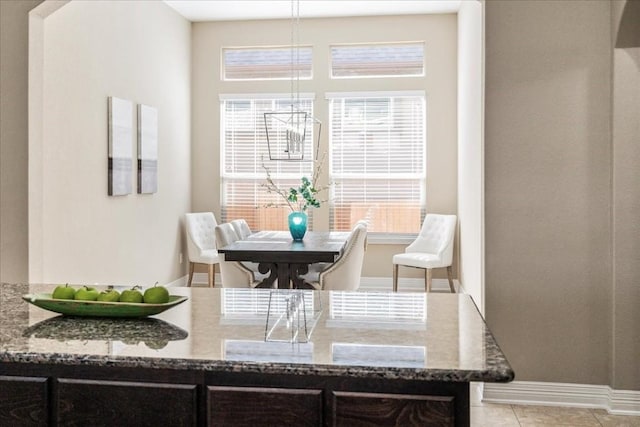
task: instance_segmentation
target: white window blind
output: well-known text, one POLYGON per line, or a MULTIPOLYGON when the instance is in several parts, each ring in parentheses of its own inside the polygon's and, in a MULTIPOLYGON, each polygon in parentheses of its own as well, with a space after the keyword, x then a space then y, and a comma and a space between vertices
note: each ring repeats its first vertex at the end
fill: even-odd
POLYGON ((393 233, 399 235, 417 233, 420 229, 425 208, 425 93, 382 93, 327 94, 330 108, 330 169, 331 181, 335 183, 332 190, 330 221, 332 230, 348 230, 360 219, 368 220, 370 233, 393 233))
POLYGON ((333 327, 360 327, 375 319, 376 324, 399 329, 409 329, 424 328, 427 319, 426 304, 424 293, 355 292, 332 292, 330 294, 330 311, 326 326, 333 327))
POLYGON ((222 52, 223 60, 223 80, 276 80, 296 78, 304 80, 312 78, 312 46, 301 46, 293 49, 288 46, 283 47, 243 48, 223 48, 222 52))
POLYGON ((424 43, 420 42, 404 43, 365 44, 345 45, 334 45, 330 47, 331 55, 331 74, 333 78, 366 77, 420 76, 424 75, 424 43))
MULTIPOLYGON (((264 321, 269 308, 269 301, 271 297, 271 314, 276 315, 283 314, 286 310, 287 304, 286 300, 291 294, 286 291, 266 291, 252 289, 232 288, 226 288, 221 291, 222 295, 221 308, 223 318, 252 318, 257 317, 264 321)), ((310 289, 301 291, 303 296, 305 311, 311 319, 314 312, 319 311, 318 305, 319 301, 315 300, 315 294, 310 289)))
MULTIPOLYGON (((300 185, 300 179, 303 175, 312 176, 313 163, 306 161, 270 161, 269 159, 263 113, 289 108, 291 104, 290 95, 266 95, 247 96, 239 95, 235 98, 224 94, 221 98, 221 191, 222 221, 226 222, 240 218, 246 219, 252 230, 287 230, 287 216, 290 211, 287 207, 277 208, 262 208, 269 203, 284 203, 278 196, 268 193, 264 187, 266 173, 262 166, 263 161, 270 171, 274 180, 279 187, 285 189, 300 185)), ((300 94, 299 109, 312 113, 312 97, 307 94, 300 94)), ((305 158, 313 159, 312 144, 305 144, 305 158)), ((312 227, 312 212, 308 212, 310 224, 312 227)))

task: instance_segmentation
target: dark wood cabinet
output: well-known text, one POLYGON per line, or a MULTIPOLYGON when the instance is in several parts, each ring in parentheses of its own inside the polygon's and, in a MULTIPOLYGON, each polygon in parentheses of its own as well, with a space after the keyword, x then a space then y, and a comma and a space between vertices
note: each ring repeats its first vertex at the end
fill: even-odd
POLYGON ((332 397, 332 425, 338 427, 353 427, 410 426, 441 427, 455 425, 455 399, 451 396, 412 395, 398 394, 374 393, 343 392, 335 391, 332 397))
POLYGON ((0 376, 0 426, 44 426, 48 425, 48 398, 49 388, 47 378, 41 377, 11 376, 0 376))
POLYGON ((57 381, 57 391, 55 424, 67 426, 77 425, 108 426, 157 426, 161 425, 180 426, 197 426, 197 385, 112 381, 79 380, 62 378, 57 381))
POLYGON ((469 391, 467 383, 418 381, 414 380, 243 372, 231 372, 223 370, 204 371, 185 369, 166 369, 48 364, 0 363, 0 426, 118 426, 316 426, 321 427, 338 426, 469 426, 469 391))
POLYGON ((207 396, 207 418, 209 426, 257 427, 258 426, 322 426, 322 415, 323 409, 322 390, 290 389, 281 388, 249 387, 209 386, 207 396))

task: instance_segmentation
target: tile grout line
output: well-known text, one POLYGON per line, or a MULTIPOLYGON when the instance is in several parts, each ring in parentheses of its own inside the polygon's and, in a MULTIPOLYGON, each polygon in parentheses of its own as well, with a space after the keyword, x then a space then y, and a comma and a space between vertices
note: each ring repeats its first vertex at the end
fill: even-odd
POLYGON ((522 423, 520 422, 519 418, 516 413, 514 408, 513 406, 515 405, 509 405, 510 408, 514 415, 517 422, 520 427, 522 427, 522 423))
POLYGON ((589 411, 591 415, 595 418, 598 424, 602 427, 604 427, 604 426, 600 420, 596 415, 593 408, 589 408, 589 411))

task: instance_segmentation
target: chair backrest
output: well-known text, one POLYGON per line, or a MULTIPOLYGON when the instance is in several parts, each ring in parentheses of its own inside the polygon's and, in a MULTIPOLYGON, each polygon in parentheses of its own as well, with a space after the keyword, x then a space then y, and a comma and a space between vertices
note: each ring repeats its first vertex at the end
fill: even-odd
MULTIPOLYGON (((370 220, 368 219, 360 219, 355 223, 354 228, 358 225, 363 225, 367 231, 368 233, 368 229, 370 222, 370 220)), ((364 244, 365 250, 366 251, 368 243, 367 242, 367 238, 365 235, 365 240, 364 244)))
POLYGON ((240 239, 235 229, 231 223, 223 223, 218 225, 215 229, 215 233, 216 241, 219 247, 223 247, 231 244, 240 239))
MULTIPOLYGON (((219 264, 221 276, 222 286, 226 288, 250 287, 255 285, 255 280, 253 272, 245 267, 240 262, 224 260, 224 254, 220 254, 220 262, 219 264)), ((225 223, 218 225, 215 229, 215 236, 219 248, 229 245, 238 240, 239 237, 231 223, 225 223)))
POLYGON ((454 239, 457 220, 457 215, 427 214, 419 234, 415 241, 406 248, 406 252, 420 252, 438 255, 445 264, 450 264, 452 260, 454 239))
POLYGON ((320 273, 319 280, 320 288, 324 290, 357 290, 360 284, 361 274, 366 244, 367 230, 364 224, 358 223, 352 231, 338 260, 325 270, 320 273))
POLYGON ((217 222, 212 212, 202 212, 200 213, 189 213, 185 214, 185 224, 187 240, 187 247, 190 260, 193 260, 202 251, 216 248, 215 229, 217 222))
POLYGON ((240 239, 243 239, 249 236, 252 232, 246 220, 244 219, 235 219, 237 220, 232 220, 231 223, 234 229, 238 235, 240 239))

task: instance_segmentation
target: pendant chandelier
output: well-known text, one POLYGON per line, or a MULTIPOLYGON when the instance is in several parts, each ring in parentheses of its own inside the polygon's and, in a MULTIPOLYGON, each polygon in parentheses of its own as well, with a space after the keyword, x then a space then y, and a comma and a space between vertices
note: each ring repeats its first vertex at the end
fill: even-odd
POLYGON ((300 100, 299 81, 300 77, 299 50, 299 0, 291 0, 291 55, 290 59, 291 69, 290 104, 288 108, 264 113, 264 119, 269 156, 270 160, 300 161, 313 159, 305 156, 305 147, 310 144, 316 158, 318 153, 321 128, 321 122, 308 112, 300 109, 300 100), (315 147, 312 146, 315 139, 315 147))

